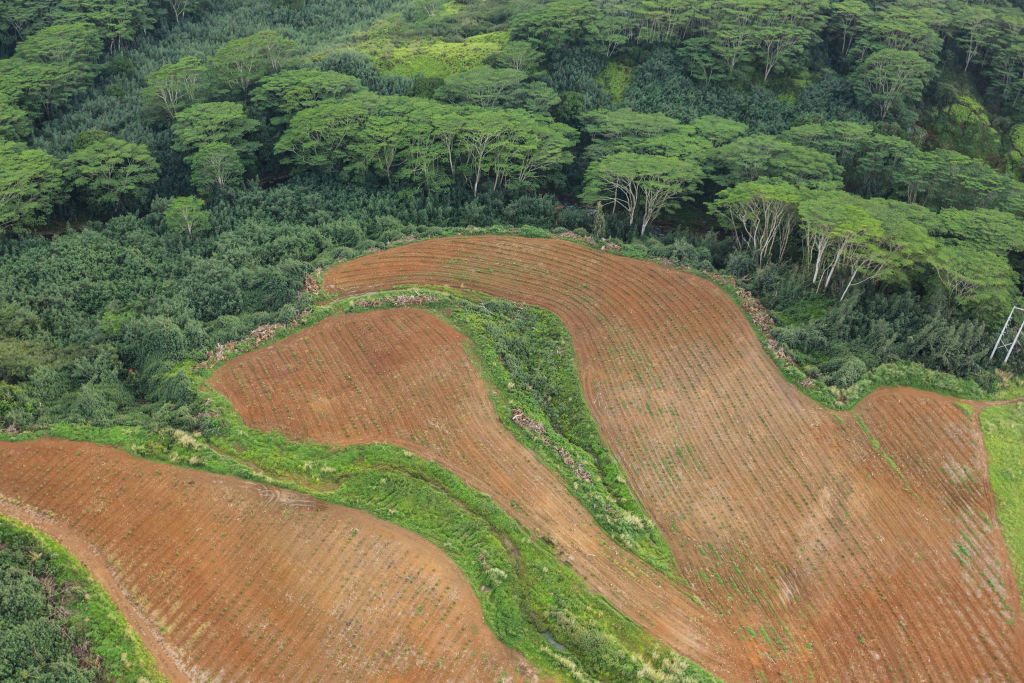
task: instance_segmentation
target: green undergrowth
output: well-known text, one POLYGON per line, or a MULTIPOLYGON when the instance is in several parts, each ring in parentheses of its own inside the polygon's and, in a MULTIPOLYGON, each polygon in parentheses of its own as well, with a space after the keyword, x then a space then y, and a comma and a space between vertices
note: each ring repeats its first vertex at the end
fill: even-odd
POLYGON ((483 377, 497 392, 491 399, 500 420, 522 444, 537 454, 542 462, 558 474, 571 494, 575 496, 614 540, 656 568, 672 576, 677 570, 672 552, 653 521, 630 490, 623 469, 599 436, 598 429, 583 396, 571 338, 558 316, 544 309, 481 294, 422 287, 377 293, 347 301, 342 308, 347 311, 394 307, 404 301, 419 301, 418 306, 428 308, 465 334, 472 342, 472 354, 483 377))
POLYGON ((543 671, 567 680, 642 680, 713 681, 718 679, 659 643, 602 598, 591 592, 570 568, 558 560, 550 541, 532 538, 487 496, 469 487, 446 469, 388 444, 370 444, 339 449, 317 444, 294 442, 281 435, 248 429, 224 397, 205 390, 209 410, 217 414, 218 429, 206 437, 173 430, 154 432, 134 427, 104 428, 63 424, 38 432, 7 437, 18 440, 49 436, 116 446, 141 457, 293 489, 328 502, 365 510, 381 519, 398 524, 432 541, 459 565, 478 595, 487 623, 502 641, 518 650, 543 671), (547 632, 558 647, 543 637, 547 632))
POLYGON ((1018 586, 1021 591, 1021 603, 1024 608, 1024 402, 988 407, 981 411, 980 418, 985 447, 989 456, 988 467, 990 480, 995 497, 997 514, 1018 586))
POLYGON ((0 516, 0 681, 59 681, 71 683, 91 681, 165 681, 155 661, 108 595, 80 562, 54 540, 19 522, 0 516))

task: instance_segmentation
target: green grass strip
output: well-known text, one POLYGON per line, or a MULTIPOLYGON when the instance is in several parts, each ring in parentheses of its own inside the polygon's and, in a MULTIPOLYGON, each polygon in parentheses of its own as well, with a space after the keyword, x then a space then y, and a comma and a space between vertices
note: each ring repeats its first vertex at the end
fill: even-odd
POLYGON ((500 420, 518 440, 561 478, 569 493, 578 499, 611 538, 655 568, 671 576, 678 574, 673 554, 658 528, 628 486, 626 476, 617 459, 603 442, 583 394, 571 338, 562 321, 548 310, 481 294, 433 287, 416 287, 376 293, 346 301, 341 308, 347 311, 392 308, 403 302, 417 301, 416 306, 431 310, 465 334, 472 342, 471 354, 481 374, 497 393, 490 398, 500 420))
MULTIPOLYGON (((989 455, 988 468, 996 503, 996 511, 1018 586, 1023 592, 1024 588, 1024 403, 986 407, 979 415, 986 449, 989 455)), ((1021 592, 1021 603, 1024 608, 1024 593, 1021 592)))

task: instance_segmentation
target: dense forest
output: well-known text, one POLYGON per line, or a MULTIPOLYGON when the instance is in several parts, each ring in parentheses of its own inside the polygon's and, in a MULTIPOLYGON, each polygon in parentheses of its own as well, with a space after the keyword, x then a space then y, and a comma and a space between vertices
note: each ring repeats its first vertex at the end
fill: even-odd
POLYGON ((493 0, 333 2, 326 0, 4 0, 0 15, 0 425, 13 431, 62 421, 217 429, 182 367, 260 325, 292 321, 306 306, 306 278, 317 268, 403 239, 454 232, 465 226, 525 226, 602 240, 693 268, 733 275, 775 313, 775 335, 810 377, 842 390, 882 363, 912 362, 992 387, 999 365, 987 359, 995 334, 1020 294, 1024 247, 1024 11, 1019 2, 808 0, 493 0))

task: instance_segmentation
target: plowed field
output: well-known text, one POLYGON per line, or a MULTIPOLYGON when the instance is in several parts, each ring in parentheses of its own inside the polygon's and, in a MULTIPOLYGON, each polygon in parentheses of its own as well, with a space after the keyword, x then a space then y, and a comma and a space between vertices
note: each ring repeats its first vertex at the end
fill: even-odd
POLYGON ((542 306, 559 314, 574 338, 584 392, 604 438, 627 470, 631 485, 666 535, 681 568, 706 606, 699 609, 666 583, 646 574, 603 537, 573 498, 502 430, 455 333, 411 310, 340 316, 223 366, 213 378, 251 424, 332 443, 385 439, 445 464, 533 529, 554 539, 586 581, 651 632, 727 679, 749 680, 759 672, 831 680, 933 680, 1024 679, 1024 628, 1017 591, 993 508, 979 431, 974 421, 947 399, 904 390, 877 392, 851 415, 824 410, 786 383, 762 350, 739 308, 714 286, 692 275, 563 242, 495 236, 426 241, 384 251, 333 268, 325 278, 328 290, 343 297, 404 285, 432 284, 477 290, 542 306))
POLYGON ((535 678, 526 660, 497 640, 484 622, 479 604, 459 568, 434 546, 414 534, 362 512, 327 504, 281 489, 142 460, 113 448, 59 440, 41 440, 22 443, 0 443, 0 488, 5 508, 32 522, 32 508, 46 513, 68 547, 79 555, 93 553, 111 570, 107 591, 129 595, 189 677, 204 680, 497 680, 503 677, 535 678))

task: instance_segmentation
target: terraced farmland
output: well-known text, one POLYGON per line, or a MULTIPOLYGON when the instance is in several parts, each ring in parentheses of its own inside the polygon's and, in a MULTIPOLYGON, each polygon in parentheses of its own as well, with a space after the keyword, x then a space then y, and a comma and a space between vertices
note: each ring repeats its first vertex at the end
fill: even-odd
MULTIPOLYGON (((43 526, 82 558, 113 596, 128 596, 145 622, 139 630, 174 680, 467 680, 534 679, 535 673, 522 657, 498 641, 484 622, 478 602, 458 567, 436 547, 412 533, 363 513, 273 487, 142 460, 114 448, 45 438, 25 443, 0 443, 0 511, 43 526)), ((135 609, 118 600, 130 617, 135 609)))
POLYGON ((326 288, 337 296, 353 296, 404 285, 440 285, 481 291, 549 308, 563 319, 574 339, 584 392, 604 438, 627 470, 631 484, 668 539, 682 573, 704 605, 693 605, 667 580, 641 569, 600 533, 578 505, 500 427, 455 333, 413 311, 341 316, 224 365, 213 378, 251 424, 335 444, 385 439, 437 460, 485 492, 537 533, 550 536, 589 584, 658 637, 727 679, 749 680, 759 673, 827 679, 1020 679, 1024 674, 1024 630, 1018 594, 993 509, 977 423, 950 400, 917 392, 886 390, 869 397, 854 413, 834 413, 815 404, 786 383, 762 350, 740 310, 717 288, 696 276, 562 242, 493 236, 428 241, 380 252, 336 267, 327 273, 326 288))

